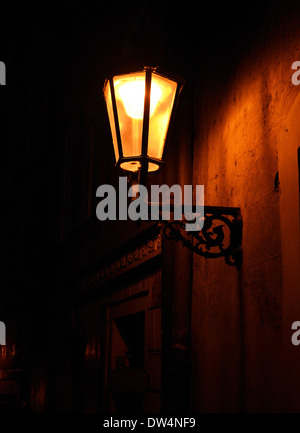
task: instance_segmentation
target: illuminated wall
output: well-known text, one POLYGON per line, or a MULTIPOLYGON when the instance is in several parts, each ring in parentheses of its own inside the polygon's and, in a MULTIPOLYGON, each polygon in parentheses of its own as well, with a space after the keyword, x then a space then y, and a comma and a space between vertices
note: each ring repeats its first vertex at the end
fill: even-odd
MULTIPOLYGON (((299 410, 300 401, 297 395, 300 379, 297 369, 300 359, 300 351, 291 344, 291 325, 299 316, 299 262, 299 196, 297 152, 300 143, 299 110, 299 89, 291 84, 291 65, 299 56, 299 43, 300 33, 290 15, 286 22, 283 14, 273 15, 270 9, 270 16, 256 36, 256 41, 232 62, 228 62, 228 67, 217 60, 205 85, 196 86, 194 126, 195 130, 193 174, 195 184, 205 184, 205 201, 207 205, 240 206, 243 219, 243 264, 240 271, 229 267, 221 260, 205 261, 201 258, 195 258, 192 303, 192 367, 194 380, 192 384, 192 405, 195 411, 262 411, 299 410)), ((202 75, 199 55, 194 79, 202 75)))

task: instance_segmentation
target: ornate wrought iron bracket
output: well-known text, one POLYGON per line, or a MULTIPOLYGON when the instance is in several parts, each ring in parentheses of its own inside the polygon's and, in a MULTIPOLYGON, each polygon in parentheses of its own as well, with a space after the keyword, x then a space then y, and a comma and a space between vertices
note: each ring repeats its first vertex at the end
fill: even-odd
POLYGON ((190 249, 195 253, 207 258, 215 258, 224 257, 227 264, 235 266, 238 268, 242 265, 242 232, 243 220, 240 212, 240 208, 227 207, 204 206, 204 224, 201 231, 189 231, 185 230, 186 224, 192 222, 185 219, 180 221, 176 220, 172 221, 162 221, 163 225, 163 232, 166 238, 172 240, 179 241, 186 247, 190 249))

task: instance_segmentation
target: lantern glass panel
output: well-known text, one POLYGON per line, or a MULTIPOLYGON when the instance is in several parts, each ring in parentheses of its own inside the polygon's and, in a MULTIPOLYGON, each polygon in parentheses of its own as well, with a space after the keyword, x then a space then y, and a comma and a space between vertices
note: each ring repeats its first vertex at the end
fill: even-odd
POLYGON ((177 86, 178 83, 154 73, 152 74, 151 87, 150 112, 149 127, 148 152, 148 156, 153 158, 162 159, 165 142, 169 125, 174 102, 177 86), (160 90, 155 90, 155 94, 160 96, 157 98, 152 98, 152 88, 160 90))
MULTIPOLYGON (((123 154, 124 157, 136 157, 141 155, 142 147, 142 138, 143 122, 144 108, 145 86, 145 71, 136 73, 117 76, 113 78, 116 101, 120 130, 123 154)), ((139 161, 123 162, 121 167, 131 171, 137 171, 140 165, 139 161)))
POLYGON ((115 124, 114 117, 112 102, 110 85, 109 81, 107 81, 104 90, 104 94, 106 102, 109 119, 111 129, 113 144, 116 159, 116 163, 118 161, 119 157, 119 153, 117 140, 115 124))

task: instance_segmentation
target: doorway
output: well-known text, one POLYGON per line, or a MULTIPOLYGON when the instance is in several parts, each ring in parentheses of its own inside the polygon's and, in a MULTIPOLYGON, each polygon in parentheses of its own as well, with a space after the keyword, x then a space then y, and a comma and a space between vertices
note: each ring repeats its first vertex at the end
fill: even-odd
POLYGON ((131 286, 120 290, 118 299, 110 304, 109 325, 109 353, 107 371, 107 385, 109 404, 109 412, 114 413, 132 413, 159 412, 161 403, 161 309, 159 292, 161 288, 161 274, 160 270, 145 277, 131 286), (130 295, 127 298, 126 293, 130 295))

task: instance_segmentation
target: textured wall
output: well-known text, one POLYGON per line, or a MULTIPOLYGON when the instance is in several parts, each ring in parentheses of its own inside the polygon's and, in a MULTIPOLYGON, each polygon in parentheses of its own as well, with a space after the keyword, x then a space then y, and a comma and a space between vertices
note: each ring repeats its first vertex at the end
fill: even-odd
POLYGON ((296 389, 299 384, 299 374, 290 368, 299 362, 299 355, 290 342, 290 326, 299 316, 299 294, 299 270, 299 211, 297 176, 297 148, 299 144, 299 112, 295 106, 291 115, 290 109, 298 98, 298 89, 291 84, 291 64, 300 57, 299 48, 300 33, 296 27, 292 8, 284 7, 278 13, 272 12, 259 33, 235 58, 235 62, 226 62, 226 50, 219 62, 217 50, 215 68, 205 68, 205 58, 196 53, 194 81, 194 184, 205 184, 205 201, 206 205, 240 206, 243 218, 243 264, 240 271, 226 265, 222 259, 210 260, 194 257, 194 272, 192 312, 192 355, 193 381, 192 398, 194 410, 209 411, 271 411, 300 409, 296 389), (197 77, 203 77, 205 86, 198 85, 197 77), (276 189, 275 180, 278 171, 280 184, 276 189), (287 234, 290 241, 283 241, 287 234), (294 266, 290 263, 294 256, 294 266))

